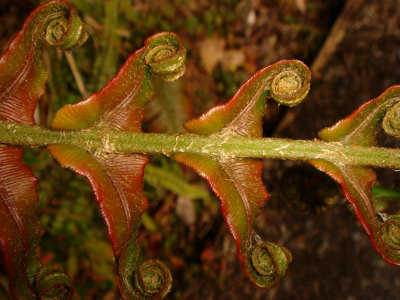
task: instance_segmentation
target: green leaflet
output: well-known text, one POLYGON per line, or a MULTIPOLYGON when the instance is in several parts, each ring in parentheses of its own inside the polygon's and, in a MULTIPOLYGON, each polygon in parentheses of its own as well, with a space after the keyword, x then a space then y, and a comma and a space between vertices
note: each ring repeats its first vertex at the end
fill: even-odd
POLYGON ((148 208, 148 202, 142 190, 144 170, 148 160, 147 155, 137 154, 112 154, 108 152, 114 148, 107 138, 107 130, 121 130, 133 132, 140 132, 146 103, 153 95, 150 79, 152 74, 157 75, 168 81, 173 80, 181 76, 185 69, 185 50, 179 37, 171 33, 159 33, 147 39, 143 47, 132 54, 113 79, 99 92, 76 104, 65 106, 56 113, 52 126, 58 130, 83 130, 91 128, 101 131, 104 135, 104 144, 107 149, 98 149, 86 150, 67 145, 49 145, 49 150, 62 166, 67 167, 79 174, 88 178, 105 221, 113 249, 118 269, 120 289, 124 299, 134 299, 165 296, 170 290, 172 279, 168 270, 162 263, 156 260, 147 261, 140 265, 138 263, 140 249, 137 238, 143 212, 148 208), (157 283, 153 282, 154 276, 153 272, 159 274, 157 283))
MULTIPOLYGON (((221 209, 228 227, 236 243, 238 255, 246 274, 256 285, 266 288, 272 287, 285 275, 287 267, 291 260, 291 255, 286 249, 269 242, 263 243, 253 231, 253 222, 258 212, 267 201, 268 195, 262 181, 262 170, 263 164, 261 160, 223 156, 214 158, 198 154, 183 153, 174 155, 175 159, 191 167, 207 180, 209 184, 221 201, 221 209)), ((262 120, 265 110, 265 99, 271 97, 283 104, 292 106, 303 100, 309 90, 310 76, 308 68, 301 62, 293 60, 291 61, 282 61, 261 70, 246 82, 242 86, 234 96, 224 105, 215 107, 198 118, 185 124, 185 126, 191 133, 224 137, 237 136, 247 136, 262 137, 262 120)))
MULTIPOLYGON (((344 194, 354 207, 358 219, 370 237, 372 243, 378 252, 390 263, 400 265, 400 224, 398 216, 393 216, 382 222, 378 220, 375 211, 372 194, 372 185, 377 178, 373 170, 365 167, 356 167, 347 163, 345 155, 341 161, 330 161, 318 159, 309 162, 316 167, 325 172, 341 185, 344 194)), ((332 127, 321 130, 319 133, 320 138, 326 141, 335 142, 342 144, 347 144, 367 146, 371 146, 376 144, 376 134, 379 123, 383 118, 383 127, 387 134, 399 137, 399 120, 400 86, 393 86, 385 91, 377 98, 366 103, 354 112, 348 117, 338 122, 332 127)))
MULTIPOLYGON (((33 114, 38 100, 44 93, 46 83, 48 75, 44 67, 41 57, 41 45, 42 37, 49 45, 64 49, 81 46, 86 40, 88 36, 78 15, 69 3, 62 1, 43 4, 32 12, 15 38, 0 59, 0 120, 6 120, 28 124, 34 124, 33 114)), ((47 284, 45 292, 40 284, 39 273, 45 272, 46 268, 40 272, 41 267, 36 256, 36 249, 42 234, 42 230, 36 216, 37 195, 36 190, 36 180, 31 172, 22 161, 22 149, 15 147, 0 145, 0 236, 0 242, 5 263, 10 279, 10 294, 15 299, 35 299, 46 293, 51 293, 60 286, 64 286, 66 293, 59 299, 68 299, 72 296, 71 286, 63 279, 54 284, 47 284)), ((59 276, 65 276, 56 271, 59 276)))

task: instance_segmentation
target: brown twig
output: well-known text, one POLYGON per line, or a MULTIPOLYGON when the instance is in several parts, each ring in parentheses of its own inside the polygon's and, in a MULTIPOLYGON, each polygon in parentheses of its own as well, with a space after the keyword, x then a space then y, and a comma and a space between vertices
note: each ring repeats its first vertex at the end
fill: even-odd
POLYGON ((336 20, 329 34, 320 50, 311 67, 313 78, 317 79, 321 78, 323 69, 326 65, 335 52, 338 46, 345 36, 347 30, 349 26, 352 22, 359 9, 364 2, 364 0, 347 0, 347 1, 342 11, 339 16, 336 20))
POLYGON ((75 80, 77 84, 79 90, 83 98, 87 98, 88 96, 83 80, 79 71, 77 67, 73 56, 71 52, 70 51, 66 51, 64 52, 68 63, 73 74, 75 80))

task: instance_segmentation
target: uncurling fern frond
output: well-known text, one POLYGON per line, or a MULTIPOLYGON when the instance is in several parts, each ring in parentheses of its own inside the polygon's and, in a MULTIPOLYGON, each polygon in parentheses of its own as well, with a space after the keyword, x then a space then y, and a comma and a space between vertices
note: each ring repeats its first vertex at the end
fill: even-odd
MULTIPOLYGON (((357 216, 376 249, 390 263, 400 265, 400 215, 377 217, 372 195, 372 185, 377 178, 370 166, 400 168, 400 150, 376 147, 376 132, 381 123, 386 134, 400 138, 400 86, 391 87, 377 98, 366 103, 351 115, 319 133, 320 140, 296 141, 286 139, 262 138, 262 119, 266 109, 265 99, 271 98, 283 105, 295 106, 305 98, 310 88, 311 73, 308 67, 298 60, 283 60, 260 70, 241 86, 237 92, 226 104, 217 106, 184 125, 188 133, 168 134, 142 133, 142 126, 147 104, 159 79, 173 82, 185 73, 186 51, 180 38, 174 33, 164 32, 153 35, 146 40, 143 47, 132 54, 114 77, 97 93, 73 105, 64 106, 56 114, 50 130, 34 125, 33 113, 38 100, 44 93, 48 75, 41 59, 40 51, 41 41, 64 50, 82 45, 88 36, 78 15, 68 2, 55 0, 47 3, 34 10, 0 60, 0 245, 9 277, 10 296, 15 299, 71 299, 73 292, 71 280, 56 268, 41 268, 36 251, 43 232, 36 217, 36 180, 31 171, 22 161, 22 149, 17 146, 46 146, 62 166, 69 168, 88 179, 105 222, 115 257, 121 294, 126 299, 161 299, 170 291, 172 284, 171 273, 164 263, 155 259, 139 261, 140 247, 138 237, 142 216, 148 207, 148 201, 143 192, 143 179, 149 153, 163 153, 192 168, 205 179, 221 201, 221 209, 227 225, 236 243, 238 255, 245 273, 253 283, 262 288, 271 288, 284 277, 292 258, 290 252, 284 247, 268 241, 262 241, 253 228, 255 218, 269 197, 262 180, 262 158, 293 159, 307 161, 316 168, 325 172, 340 184, 346 197, 354 207, 357 216)), ((159 181, 176 193, 193 197, 208 198, 203 191, 191 187, 179 179, 160 169, 149 167, 146 174, 153 177, 148 181, 159 181)), ((168 105, 173 97, 164 103, 172 111, 178 111, 168 105)), ((183 128, 174 123, 173 129, 183 128)), ((169 120, 174 114, 167 112, 169 120)))
MULTIPOLYGON (((88 178, 96 197, 100 209, 105 220, 117 263, 118 267, 119 282, 123 296, 128 299, 135 299, 149 297, 160 297, 165 295, 171 287, 171 277, 167 268, 159 261, 154 260, 145 262, 138 267, 139 249, 137 237, 142 215, 148 206, 148 202, 142 190, 142 184, 145 166, 148 160, 148 156, 141 154, 114 154, 109 152, 113 147, 109 144, 110 149, 95 149, 91 152, 69 145, 52 145, 48 147, 50 151, 61 164, 88 178), (154 287, 153 272, 159 272, 162 279, 154 287)), ((100 92, 77 104, 65 106, 56 115, 52 125, 55 130, 69 130, 94 129, 104 132, 104 139, 107 139, 107 131, 115 129, 133 132, 141 132, 141 126, 144 114, 145 103, 152 97, 150 75, 155 74, 169 81, 180 77, 185 69, 185 50, 180 39, 173 33, 159 33, 147 39, 143 48, 136 51, 127 61, 117 74, 100 92)))
MULTIPOLYGON (((86 40, 88 36, 77 13, 68 2, 60 1, 53 1, 39 7, 30 14, 22 29, 16 36, 0 59, 0 120, 30 124, 34 124, 33 114, 38 100, 44 93, 48 76, 41 59, 41 45, 42 39, 52 46, 65 50, 82 45, 86 40)), ((72 286, 66 277, 56 284, 46 283, 45 288, 41 283, 42 273, 47 271, 40 271, 41 267, 36 254, 38 243, 43 232, 36 216, 37 195, 36 190, 36 180, 31 171, 22 161, 22 149, 12 146, 0 145, 0 243, 5 263, 10 279, 10 295, 16 299, 35 299, 53 291, 63 285, 63 291, 62 300, 72 297, 72 286)), ((62 275, 58 270, 57 274, 62 275)))
MULTIPOLYGON (((358 219, 368 234, 375 248, 382 256, 387 261, 392 264, 400 265, 400 217, 397 215, 392 216, 382 222, 378 218, 375 211, 372 194, 372 186, 376 179, 376 173, 371 169, 366 167, 354 166, 346 163, 346 157, 341 161, 331 161, 324 159, 319 159, 311 160, 310 163, 317 168, 325 172, 341 185, 344 194, 353 206, 358 219)), ((382 127, 387 134, 398 137, 400 132, 400 86, 393 86, 382 93, 379 97, 364 104, 352 114, 348 117, 338 122, 331 127, 323 129, 319 133, 319 137, 326 141, 339 143, 342 145, 351 144, 349 145, 376 146, 376 135, 379 123, 382 119, 382 127)))
MULTIPOLYGON (((291 260, 291 254, 284 248, 269 242, 262 242, 253 230, 253 222, 258 212, 267 200, 268 196, 262 181, 262 170, 263 164, 261 160, 231 157, 210 157, 198 154, 183 153, 174 155, 175 159, 195 169, 200 175, 206 179, 214 191, 221 200, 221 208, 226 222, 236 243, 239 258, 248 277, 256 284, 261 287, 268 288, 273 286, 285 275, 287 267, 291 260)), ((186 128, 192 133, 203 135, 212 135, 224 138, 232 136, 247 136, 262 137, 262 120, 265 110, 265 98, 272 98, 282 104, 292 106, 304 99, 308 92, 310 85, 310 70, 302 63, 295 60, 290 61, 281 61, 263 69, 250 78, 226 104, 215 107, 198 118, 185 124, 186 128)))

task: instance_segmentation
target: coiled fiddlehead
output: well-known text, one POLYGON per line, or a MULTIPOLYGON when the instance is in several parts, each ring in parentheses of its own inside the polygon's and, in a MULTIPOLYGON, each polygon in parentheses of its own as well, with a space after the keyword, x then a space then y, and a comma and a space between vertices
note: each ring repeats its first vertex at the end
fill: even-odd
POLYGON ((140 265, 139 268, 135 274, 135 285, 138 291, 147 297, 156 297, 161 298, 165 296, 169 291, 172 285, 172 277, 170 272, 168 268, 161 262, 157 260, 147 260, 140 265))
POLYGON ((249 250, 248 255, 246 255, 246 270, 249 274, 250 278, 259 286, 266 288, 271 288, 281 279, 285 276, 289 264, 292 260, 292 255, 287 249, 270 242, 265 242, 257 245, 249 250))
POLYGON ((387 134, 395 137, 400 138, 400 102, 397 103, 387 110, 387 111, 382 121, 382 126, 384 130, 387 134))
POLYGON ((45 39, 49 45, 56 47, 60 49, 65 50, 75 47, 79 47, 86 41, 88 37, 88 33, 84 28, 83 24, 75 10, 70 10, 68 18, 65 16, 52 20, 47 26, 45 34, 45 39))
POLYGON ((279 71, 273 78, 270 89, 270 94, 272 98, 280 104, 288 106, 295 106, 303 100, 307 94, 310 88, 310 73, 308 69, 304 68, 304 64, 298 61, 293 60, 290 64, 283 64, 279 71))
MULTIPOLYGON (((121 254, 118 260, 119 283, 125 299, 155 299, 162 298, 169 292, 172 285, 172 277, 168 268, 159 260, 146 260, 139 265, 138 261, 139 253, 139 247, 136 235, 130 237, 127 246, 122 249, 121 254)), ((133 229, 132 234, 136 234, 137 230, 133 229)))
POLYGON ((37 291, 40 300, 66 300, 72 298, 73 290, 72 282, 68 276, 59 270, 55 268, 43 268, 38 275, 36 281, 35 287, 37 291))
POLYGON ((145 46, 148 52, 146 53, 145 58, 146 63, 150 68, 151 72, 159 76, 167 81, 173 81, 181 77, 185 71, 186 51, 180 38, 175 34, 168 32, 156 34, 147 39, 145 43, 145 46))
POLYGON ((400 257, 400 215, 393 215, 381 225, 381 230, 382 238, 385 242, 386 248, 387 251, 391 253, 392 256, 396 257, 400 257))

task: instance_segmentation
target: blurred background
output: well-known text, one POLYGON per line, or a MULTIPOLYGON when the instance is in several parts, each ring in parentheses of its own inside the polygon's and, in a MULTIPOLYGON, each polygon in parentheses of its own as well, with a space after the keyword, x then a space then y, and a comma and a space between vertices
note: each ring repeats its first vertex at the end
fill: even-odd
MULTIPOLYGON (((138 0, 70 0, 86 24, 90 38, 81 48, 72 50, 69 55, 43 45, 43 59, 51 73, 46 94, 40 102, 35 118, 38 124, 49 126, 56 110, 64 105, 75 102, 98 90, 108 82, 131 53, 143 46, 145 38, 159 31, 172 31, 180 35, 188 50, 187 71, 181 80, 167 85, 154 79, 155 97, 149 104, 144 130, 151 132, 184 132, 182 124, 217 104, 225 103, 246 79, 261 68, 282 59, 301 59, 312 69, 313 77, 309 97, 297 107, 288 109, 269 101, 264 121, 264 136, 313 139, 319 130, 348 115, 364 102, 378 96, 391 85, 400 83, 400 2, 396 0, 219 0, 138 0)), ((174 276, 173 289, 166 299, 398 299, 400 288, 400 269, 386 263, 376 252, 335 183, 322 174, 298 162, 265 160, 263 177, 271 198, 254 223, 256 230, 262 238, 285 246, 293 253, 293 259, 285 279, 269 291, 256 288, 244 275, 236 255, 236 249, 219 209, 219 202, 202 179, 190 170, 163 156, 152 156, 145 175, 144 190, 150 201, 150 208, 143 218, 143 229, 140 235, 143 257, 160 259, 167 263, 174 276)), ((104 225, 87 180, 61 168, 44 149, 26 149, 24 159, 32 168, 38 179, 39 219, 46 232, 41 242, 40 255, 43 264, 58 264, 72 277, 76 287, 75 299, 120 299, 113 263, 113 256, 104 225)), ((4 51, 32 9, 47 1, 24 0, 1 0, 0 5, 0 51, 4 51)), ((380 188, 375 189, 376 203, 380 210, 392 213, 399 210, 398 201, 389 198, 399 198, 400 172, 377 169, 380 188)), ((400 143, 379 133, 379 145, 399 147, 400 143)), ((7 276, 1 261, 0 283, 5 284, 7 276)))

